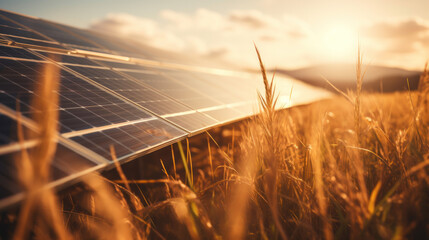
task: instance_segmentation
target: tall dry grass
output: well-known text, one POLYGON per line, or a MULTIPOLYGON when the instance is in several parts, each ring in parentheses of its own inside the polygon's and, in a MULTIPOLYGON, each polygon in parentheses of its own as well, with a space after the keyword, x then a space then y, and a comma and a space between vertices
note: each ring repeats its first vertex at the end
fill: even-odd
MULTIPOLYGON (((70 236, 65 229, 59 206, 55 195, 50 189, 44 188, 51 178, 50 167, 51 163, 56 150, 58 111, 57 112, 58 104, 59 69, 50 63, 43 70, 44 77, 40 78, 36 87, 32 105, 34 109, 32 118, 38 127, 38 131, 25 134, 21 124, 18 124, 18 137, 19 141, 22 146, 21 156, 16 159, 16 163, 18 178, 22 186, 26 191, 26 197, 21 207, 15 232, 13 239, 23 239, 28 237, 30 228, 34 228, 33 233, 35 237, 49 239, 53 238, 66 239, 70 239, 70 236), (33 148, 29 150, 25 149, 24 142, 28 136, 28 139, 37 141, 37 145, 33 148)), ((18 122, 21 117, 18 113, 18 122)))
MULTIPOLYGON (((62 194, 60 198, 61 205, 52 191, 40 188, 49 178, 48 166, 55 148, 56 126, 55 100, 47 102, 43 99, 57 99, 54 73, 40 84, 46 84, 48 91, 38 90, 42 99, 36 100, 34 106, 47 114, 33 117, 41 130, 33 138, 40 139, 39 151, 23 152, 19 162, 20 178, 27 191, 27 197, 20 209, 15 228, 15 238, 62 239, 298 239, 427 239, 429 235, 429 168, 429 123, 428 108, 429 74, 426 66, 421 78, 418 91, 392 94, 366 94, 361 88, 365 72, 360 51, 356 67, 356 90, 345 93, 331 99, 281 111, 275 111, 276 97, 274 78, 269 81, 261 58, 256 48, 266 93, 259 95, 261 114, 232 129, 214 130, 202 136, 187 140, 186 149, 180 144, 168 150, 169 160, 166 154, 157 164, 162 179, 127 178, 127 168, 117 165, 117 178, 106 179, 99 176, 89 176, 80 184, 62 194)), ((149 160, 139 171, 144 172, 149 168, 149 160)), ((20 129, 20 141, 26 138, 20 129)), ((112 148, 112 157, 116 164, 115 155, 112 148)))
MULTIPOLYGON (((130 214, 129 206, 125 204, 123 194, 116 198, 111 186, 97 174, 91 174, 84 179, 84 185, 87 189, 86 193, 92 201, 79 205, 89 213, 82 214, 82 212, 66 211, 60 206, 62 205, 53 189, 46 187, 52 177, 51 166, 56 150, 58 138, 58 129, 59 75, 59 68, 52 64, 46 64, 42 70, 42 74, 36 86, 34 97, 32 101, 33 112, 32 119, 35 123, 37 130, 25 132, 20 120, 21 116, 18 109, 18 123, 17 130, 19 142, 23 147, 15 162, 19 180, 24 190, 25 197, 17 215, 14 233, 10 238, 17 239, 82 239, 95 237, 99 239, 143 239, 143 234, 134 226, 135 220, 130 214), (81 221, 79 232, 70 227, 69 223, 76 215, 81 221), (24 145, 25 140, 33 140, 37 142, 36 146, 27 150, 24 145), (83 228, 90 231, 82 231, 83 228)), ((116 194, 121 192, 116 189, 116 194)), ((135 205, 139 201, 134 201, 135 205)), ((113 184, 114 187, 119 187, 113 184)))

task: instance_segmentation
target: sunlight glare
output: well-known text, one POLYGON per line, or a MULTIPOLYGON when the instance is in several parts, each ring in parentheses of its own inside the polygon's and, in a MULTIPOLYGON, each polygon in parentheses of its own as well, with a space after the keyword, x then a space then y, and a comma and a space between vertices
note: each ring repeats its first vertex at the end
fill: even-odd
POLYGON ((352 58, 357 45, 358 38, 357 34, 353 29, 353 28, 343 24, 336 24, 330 26, 323 31, 322 36, 322 44, 324 55, 331 61, 341 61, 348 60, 352 58))

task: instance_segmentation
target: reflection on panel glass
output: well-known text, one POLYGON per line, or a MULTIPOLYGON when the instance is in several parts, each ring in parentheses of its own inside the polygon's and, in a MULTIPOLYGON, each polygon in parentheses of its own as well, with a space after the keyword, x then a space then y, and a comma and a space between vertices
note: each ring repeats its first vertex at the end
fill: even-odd
POLYGON ((33 39, 38 40, 49 40, 39 34, 36 33, 23 27, 16 24, 0 16, 0 33, 5 35, 8 36, 13 36, 17 37, 33 39))
POLYGON ((185 84, 165 76, 153 71, 132 71, 122 70, 122 72, 152 87, 173 98, 178 100, 194 109, 198 109, 216 106, 221 105, 222 103, 210 97, 205 95, 200 92, 189 87, 185 84))
POLYGON ((220 108, 218 109, 217 109, 205 111, 202 113, 206 114, 222 123, 229 122, 237 119, 243 117, 243 113, 240 112, 236 110, 229 108, 220 108))
MULTIPOLYGON (((220 87, 207 79, 203 78, 198 78, 193 74, 189 72, 185 71, 176 71, 171 70, 163 72, 171 78, 177 80, 202 94, 218 101, 224 104, 228 104, 243 101, 243 99, 241 99, 234 94, 233 94, 221 87, 220 87)), ((227 87, 229 86, 224 86, 227 87)))
POLYGON ((100 155, 110 160, 112 159, 109 149, 111 145, 115 148, 116 156, 120 159, 122 158, 150 148, 165 142, 185 135, 186 133, 158 119, 140 122, 112 129, 109 129, 80 136, 71 137, 71 139, 83 145, 88 147, 100 155))
MULTIPOLYGON (((96 164, 82 156, 58 143, 51 167, 51 180, 55 181, 60 179, 80 172, 95 166, 96 164)), ((0 156, 0 200, 18 193, 23 190, 18 177, 17 167, 17 163, 20 159, 22 153, 19 151, 6 154, 0 156)), ((30 148, 26 150, 33 156, 31 153, 34 149, 30 148)))
POLYGON ((210 107, 219 105, 219 103, 212 101, 206 97, 197 93, 174 81, 160 75, 153 71, 149 74, 140 75, 140 79, 133 79, 131 76, 119 74, 115 71, 122 70, 122 74, 127 71, 136 71, 137 68, 141 74, 145 68, 141 66, 125 62, 102 60, 98 59, 94 61, 90 59, 68 55, 51 54, 39 51, 43 55, 52 57, 54 59, 60 59, 62 64, 90 79, 102 85, 116 93, 165 118, 184 129, 190 132, 195 131, 211 126, 218 121, 202 113, 194 112, 200 107, 210 107), (106 67, 102 67, 101 65, 111 67, 115 70, 106 67), (193 102, 195 104, 187 104, 193 102))
MULTIPOLYGON (((108 125, 128 121, 146 118, 150 118, 151 116, 127 103, 113 96, 85 81, 65 71, 60 71, 60 116, 60 132, 67 132, 108 125)), ((45 62, 33 61, 25 61, 5 59, 0 59, 0 77, 3 81, 0 81, 0 102, 12 109, 16 109, 16 103, 20 103, 20 108, 24 115, 29 116, 32 111, 30 104, 37 79, 43 77, 42 69, 45 62)))
POLYGON ((35 31, 44 35, 61 43, 69 44, 69 45, 89 50, 94 50, 102 52, 106 51, 101 48, 101 47, 94 43, 85 40, 71 33, 65 31, 56 26, 58 25, 39 19, 31 18, 23 16, 0 10, 0 14, 21 24, 35 31))
POLYGON ((34 60, 42 60, 41 58, 31 53, 24 49, 20 48, 5 46, 1 46, 0 44, 0 56, 4 57, 13 58, 29 59, 34 60))
POLYGON ((71 69, 110 89, 124 97, 160 115, 189 111, 191 109, 168 98, 138 83, 116 73, 109 69, 101 68, 96 68, 76 66, 67 66, 71 69))

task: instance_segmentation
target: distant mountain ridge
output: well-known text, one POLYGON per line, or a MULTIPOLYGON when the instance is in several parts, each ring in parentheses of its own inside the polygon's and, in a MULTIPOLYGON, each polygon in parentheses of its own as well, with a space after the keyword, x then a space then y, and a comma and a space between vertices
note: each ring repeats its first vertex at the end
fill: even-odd
MULTIPOLYGON (((277 69, 276 73, 288 75, 309 84, 325 88, 329 90, 333 90, 332 87, 323 79, 325 78, 338 88, 344 91, 356 88, 356 72, 354 64, 325 64, 293 70, 277 69)), ((363 83, 363 90, 373 92, 386 92, 403 91, 408 89, 407 78, 409 82, 411 91, 417 89, 418 85, 419 77, 421 73, 417 71, 411 71, 399 68, 386 67, 382 66, 370 66, 367 67, 363 83)))

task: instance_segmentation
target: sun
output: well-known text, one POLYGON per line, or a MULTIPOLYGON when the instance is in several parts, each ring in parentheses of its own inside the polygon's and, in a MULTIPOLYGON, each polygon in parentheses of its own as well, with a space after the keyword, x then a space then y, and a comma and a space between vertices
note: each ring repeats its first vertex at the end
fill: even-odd
POLYGON ((357 31, 353 28, 344 24, 334 24, 323 29, 321 36, 321 43, 322 50, 325 56, 331 61, 343 61, 350 60, 354 55, 357 47, 358 37, 357 31))

